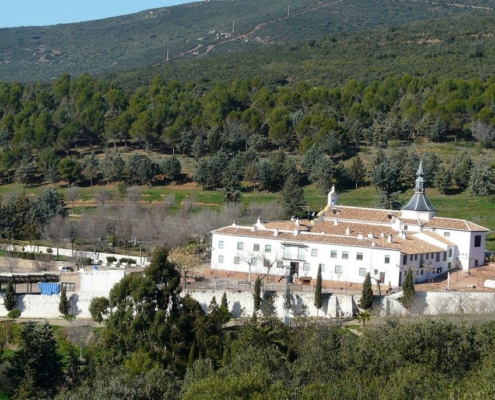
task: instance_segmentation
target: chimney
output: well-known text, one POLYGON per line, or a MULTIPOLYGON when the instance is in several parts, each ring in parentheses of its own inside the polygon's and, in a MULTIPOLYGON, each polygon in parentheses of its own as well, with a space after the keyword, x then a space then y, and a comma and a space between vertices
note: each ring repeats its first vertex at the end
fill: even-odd
POLYGON ((357 237, 358 239, 362 240, 363 238, 363 234, 360 232, 357 237))
POLYGON ((375 247, 376 245, 375 241, 373 240, 371 244, 372 247, 375 247))
POLYGON ((345 233, 348 237, 351 233, 351 231, 349 227, 347 227, 345 233))
POLYGON ((252 228, 252 231, 257 231, 257 227, 255 223, 252 228))
POLYGON ((401 238, 405 240, 406 238, 407 240, 407 236, 405 231, 401 231, 400 236, 401 238))
POLYGON ((373 233, 369 233, 368 235, 368 239, 373 239, 374 237, 373 233))
POLYGON ((295 230, 294 231, 294 236, 299 236, 299 230, 297 229, 295 230))
POLYGON ((299 218, 296 218, 295 224, 297 225, 295 226, 300 226, 300 222, 299 218))
POLYGON ((380 238, 384 238, 384 235, 385 237, 383 230, 380 235, 380 238))
POLYGON ((291 218, 291 221, 294 221, 295 219, 295 217, 293 215, 291 218))
POLYGON ((334 226, 337 226, 339 224, 338 219, 335 219, 334 222, 334 226))
POLYGON ((388 241, 387 239, 388 243, 393 243, 393 237, 391 233, 389 236, 388 234, 388 241))
POLYGON ((274 235, 275 237, 279 235, 279 230, 277 229, 274 230, 274 235))
POLYGON ((236 223, 235 219, 232 225, 233 226, 235 227, 236 225, 237 227, 236 223))

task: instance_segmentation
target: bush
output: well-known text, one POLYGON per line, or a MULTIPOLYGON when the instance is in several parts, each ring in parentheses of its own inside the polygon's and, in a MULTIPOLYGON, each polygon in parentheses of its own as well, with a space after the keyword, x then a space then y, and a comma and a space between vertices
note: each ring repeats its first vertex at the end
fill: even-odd
POLYGON ((7 317, 14 320, 20 317, 22 312, 21 310, 17 309, 12 309, 7 315, 7 317))
POLYGON ((54 251, 50 248, 47 248, 46 252, 49 254, 52 254, 53 252, 54 251))
POLYGON ((116 262, 117 260, 117 258, 113 256, 108 256, 107 258, 106 256, 107 262, 108 263, 116 262))
POLYGON ((136 264, 136 260, 135 259, 127 258, 122 258, 118 261, 120 261, 120 263, 125 264, 136 264))

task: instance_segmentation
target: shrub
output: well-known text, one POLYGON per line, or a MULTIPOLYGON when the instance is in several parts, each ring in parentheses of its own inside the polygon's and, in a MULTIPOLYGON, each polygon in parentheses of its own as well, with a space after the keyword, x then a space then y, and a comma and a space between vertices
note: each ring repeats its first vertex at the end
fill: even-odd
POLYGON ((49 254, 52 254, 53 252, 54 251, 50 248, 47 248, 46 252, 49 254))
POLYGON ((108 263, 116 262, 117 260, 117 258, 113 256, 108 256, 107 258, 106 256, 107 262, 108 263))

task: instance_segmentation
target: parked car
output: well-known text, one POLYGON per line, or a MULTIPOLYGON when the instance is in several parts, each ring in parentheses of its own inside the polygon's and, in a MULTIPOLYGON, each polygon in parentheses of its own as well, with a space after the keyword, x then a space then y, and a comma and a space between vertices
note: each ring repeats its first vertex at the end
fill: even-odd
POLYGON ((61 266, 60 268, 59 266, 59 271, 62 272, 72 272, 75 270, 72 267, 68 266, 61 266))

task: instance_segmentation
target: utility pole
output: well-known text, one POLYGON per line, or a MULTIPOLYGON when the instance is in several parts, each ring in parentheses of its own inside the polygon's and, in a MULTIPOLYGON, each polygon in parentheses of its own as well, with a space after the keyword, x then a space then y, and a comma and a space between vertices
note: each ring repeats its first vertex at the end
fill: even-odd
POLYGON ((169 59, 169 51, 167 48, 167 53, 166 60, 168 63, 169 59))
POLYGON ((288 18, 290 15, 290 5, 288 5, 288 9, 287 16, 288 18))
POLYGON ((232 26, 232 33, 236 32, 235 31, 235 21, 233 21, 232 26))
POLYGON ((290 272, 290 265, 286 266, 285 270, 286 274, 285 279, 285 289, 284 310, 284 325, 289 326, 290 326, 290 315, 289 311, 290 307, 290 296, 291 296, 289 284, 290 272))

